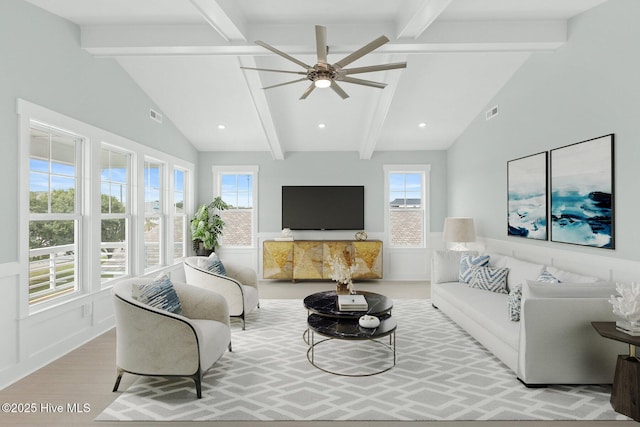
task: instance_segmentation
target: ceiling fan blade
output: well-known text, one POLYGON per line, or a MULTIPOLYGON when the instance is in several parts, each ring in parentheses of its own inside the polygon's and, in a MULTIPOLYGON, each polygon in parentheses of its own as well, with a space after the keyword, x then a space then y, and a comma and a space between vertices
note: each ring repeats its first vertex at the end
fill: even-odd
POLYGON ((390 40, 385 36, 383 35, 374 40, 341 60, 332 65, 338 68, 343 68, 349 64, 374 50, 388 42, 390 40))
POLYGON ((268 44, 261 41, 256 41, 255 43, 260 46, 264 47, 264 48, 269 50, 290 61, 295 63, 304 68, 307 69, 311 68, 310 66, 291 56, 273 47, 268 44))
POLYGON ((402 62, 398 63, 394 63, 378 65, 368 66, 340 70, 344 75, 363 73, 379 71, 389 70, 393 69, 406 68, 407 64, 406 62, 402 62))
POLYGON ((298 71, 290 71, 286 70, 268 69, 260 68, 242 67, 242 66, 239 68, 244 69, 251 70, 264 71, 273 72, 286 73, 302 75, 306 75, 307 73, 308 72, 298 71))
POLYGON ((315 26, 316 34, 317 62, 320 64, 327 64, 327 34, 326 27, 317 25, 315 26))
POLYGON ((349 97, 349 96, 336 82, 332 80, 331 85, 330 87, 343 99, 345 99, 349 97))
POLYGON ((308 80, 306 77, 304 78, 303 78, 287 82, 274 85, 266 87, 263 87, 264 90, 273 88, 290 84, 308 80))
POLYGON ((307 88, 299 99, 302 100, 306 99, 311 92, 315 89, 315 84, 313 81, 310 86, 307 88))
POLYGON ((380 83, 372 81, 354 78, 348 77, 342 77, 339 81, 367 86, 374 87, 382 89, 386 87, 387 85, 388 84, 382 83, 380 83))

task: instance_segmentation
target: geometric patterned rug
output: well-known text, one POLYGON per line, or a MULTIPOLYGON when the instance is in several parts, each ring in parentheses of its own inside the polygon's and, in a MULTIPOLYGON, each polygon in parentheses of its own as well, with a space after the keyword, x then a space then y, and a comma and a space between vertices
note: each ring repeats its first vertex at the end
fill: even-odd
MULTIPOLYGON (((392 313, 398 324, 396 335, 397 364, 387 372, 369 377, 343 377, 326 373, 312 366, 307 359, 307 347, 302 335, 306 327, 306 313, 301 300, 261 300, 261 307, 248 315, 246 331, 242 331, 239 322, 232 322, 233 353, 227 352, 208 372, 203 380, 201 400, 196 398, 193 380, 153 377, 140 377, 97 417, 97 421, 126 421, 217 420, 221 421, 344 420, 629 420, 613 411, 609 402, 610 386, 551 386, 547 388, 528 389, 519 382, 512 371, 426 300, 396 299, 392 313)), ((392 364, 392 356, 385 347, 362 341, 333 340, 316 347, 315 363, 335 370, 382 369, 392 364)))

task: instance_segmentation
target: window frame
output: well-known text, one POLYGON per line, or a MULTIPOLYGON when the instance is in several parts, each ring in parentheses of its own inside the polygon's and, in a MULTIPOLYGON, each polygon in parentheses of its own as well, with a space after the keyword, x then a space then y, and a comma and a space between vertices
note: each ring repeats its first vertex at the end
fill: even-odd
POLYGON ((189 188, 191 179, 191 175, 188 169, 178 166, 172 166, 170 175, 174 178, 170 179, 169 198, 168 223, 169 231, 167 236, 169 248, 167 254, 169 264, 181 262, 189 253, 190 244, 188 207, 192 206, 190 203, 189 188), (176 190, 175 175, 177 171, 183 172, 183 214, 176 213, 176 202, 175 198, 176 194, 176 190), (179 258, 175 256, 175 220, 178 216, 183 218, 183 235, 182 254, 179 258))
POLYGON ((427 164, 409 164, 407 165, 383 165, 384 177, 384 208, 385 234, 389 248, 398 249, 418 249, 423 250, 429 246, 429 225, 430 197, 429 192, 431 167, 427 164), (422 209, 423 215, 422 219, 423 223, 422 236, 421 235, 422 244, 413 246, 405 245, 394 245, 392 237, 391 216, 392 209, 390 205, 390 174, 410 174, 422 174, 422 209))
MULTIPOLYGON (((26 257, 27 269, 27 303, 29 307, 47 307, 58 301, 73 299, 84 292, 83 268, 86 258, 81 249, 83 237, 86 233, 83 219, 84 213, 85 190, 83 184, 83 178, 86 166, 84 156, 86 144, 88 138, 78 133, 34 119, 29 119, 26 141, 21 141, 26 145, 25 149, 27 158, 27 178, 25 182, 27 203, 26 209, 27 217, 27 235, 26 244, 28 253, 26 257), (74 211, 70 213, 31 213, 30 199, 31 185, 31 170, 30 166, 31 154, 31 133, 33 129, 50 134, 69 137, 75 140, 74 153, 74 211), (39 252, 51 252, 44 248, 31 249, 29 243, 29 230, 33 221, 74 221, 74 243, 65 246, 71 246, 74 252, 73 265, 74 271, 73 290, 63 292, 56 296, 56 291, 42 295, 43 300, 31 301, 29 279, 31 271, 31 260, 32 251, 39 252)), ((49 152, 49 169, 47 173, 50 184, 53 173, 50 168, 53 153, 49 152)), ((48 189, 49 193, 48 204, 51 208, 51 193, 53 189, 49 184, 48 189)))
POLYGON ((254 249, 257 247, 258 225, 258 183, 259 165, 234 165, 218 166, 212 166, 213 184, 213 197, 222 196, 222 175, 252 175, 253 178, 252 183, 252 220, 251 245, 246 246, 228 245, 220 245, 221 248, 230 249, 254 249))

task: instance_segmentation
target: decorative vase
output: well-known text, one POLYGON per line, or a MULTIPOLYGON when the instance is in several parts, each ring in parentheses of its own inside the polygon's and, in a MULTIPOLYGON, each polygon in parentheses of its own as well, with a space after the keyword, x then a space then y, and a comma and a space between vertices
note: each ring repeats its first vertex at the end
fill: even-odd
POLYGON ((349 284, 347 283, 345 283, 337 282, 336 287, 336 293, 339 295, 346 295, 350 294, 349 284))

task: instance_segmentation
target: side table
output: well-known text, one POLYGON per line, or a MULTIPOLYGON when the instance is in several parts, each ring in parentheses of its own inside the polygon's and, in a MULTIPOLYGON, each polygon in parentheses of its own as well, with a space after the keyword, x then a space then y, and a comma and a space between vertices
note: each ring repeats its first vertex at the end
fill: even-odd
POLYGON ((618 355, 612 387, 610 402, 615 411, 632 418, 636 421, 640 421, 640 361, 637 356, 636 350, 636 346, 640 344, 640 336, 633 336, 617 330, 614 322, 592 322, 592 325, 599 335, 606 338, 629 344, 629 355, 618 355))

